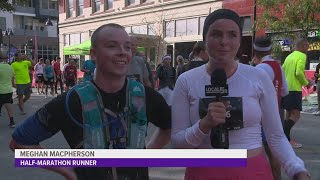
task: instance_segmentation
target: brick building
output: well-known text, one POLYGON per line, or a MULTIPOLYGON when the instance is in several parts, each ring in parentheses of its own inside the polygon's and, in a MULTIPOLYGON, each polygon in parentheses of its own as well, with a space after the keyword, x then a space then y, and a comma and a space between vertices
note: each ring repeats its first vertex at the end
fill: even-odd
POLYGON ((84 55, 69 55, 65 56, 62 49, 75 45, 80 44, 90 39, 91 34, 95 29, 103 24, 110 23, 117 23, 123 25, 131 36, 136 36, 139 40, 139 45, 144 48, 148 57, 153 64, 157 64, 161 56, 167 53, 171 54, 175 57, 181 55, 187 59, 195 42, 202 41, 202 32, 204 20, 208 14, 216 9, 224 7, 232 9, 239 13, 242 17, 244 26, 243 31, 244 37, 240 54, 247 54, 251 58, 252 35, 253 5, 254 0, 159 0, 63 0, 59 2, 59 20, 60 56, 64 58, 74 58, 79 59, 79 65, 86 59, 91 57, 84 55))

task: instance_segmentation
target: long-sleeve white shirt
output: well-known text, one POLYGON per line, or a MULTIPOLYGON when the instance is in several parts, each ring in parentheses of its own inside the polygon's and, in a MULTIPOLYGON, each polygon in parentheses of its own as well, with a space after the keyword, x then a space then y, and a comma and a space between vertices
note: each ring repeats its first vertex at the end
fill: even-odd
MULTIPOLYGON (((262 125, 266 135, 267 141, 273 153, 280 162, 290 177, 301 171, 306 171, 302 160, 296 156, 290 144, 284 135, 278 110, 276 94, 273 84, 267 73, 263 70, 246 65, 238 63, 237 71, 232 76, 227 79, 230 97, 243 97, 243 112, 244 128, 237 130, 229 131, 229 149, 254 149, 262 146, 261 125, 262 125)), ((199 127, 199 98, 205 98, 205 85, 210 85, 210 76, 206 71, 205 65, 191 70, 180 75, 176 83, 172 99, 172 129, 171 142, 175 148, 201 148, 205 149, 212 148, 210 144, 210 133, 204 134, 199 127)))

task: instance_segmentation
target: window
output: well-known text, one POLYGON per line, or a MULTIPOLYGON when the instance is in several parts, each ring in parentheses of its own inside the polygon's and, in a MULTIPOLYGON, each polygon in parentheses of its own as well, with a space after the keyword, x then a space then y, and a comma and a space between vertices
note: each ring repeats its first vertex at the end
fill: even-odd
POLYGON ((31 2, 34 0, 25 0, 24 2, 20 2, 20 0, 13 0, 13 4, 18 6, 27 7, 33 7, 33 3, 31 2))
POLYGON ((74 45, 82 43, 81 42, 81 37, 80 33, 78 34, 70 34, 70 45, 74 45))
POLYGON ((27 30, 33 30, 33 18, 29 17, 24 17, 24 29, 27 30))
POLYGON ((83 15, 84 1, 85 0, 78 0, 77 14, 77 16, 79 16, 83 15))
POLYGON ((177 20, 176 23, 176 37, 185 36, 187 35, 186 24, 187 26, 187 21, 185 20, 177 20))
POLYGON ((80 43, 82 43, 86 41, 87 40, 89 40, 84 38, 85 37, 85 33, 80 33, 80 43))
POLYGON ((19 29, 24 29, 24 21, 23 16, 21 16, 13 15, 13 23, 14 23, 13 27, 19 29))
POLYGON ((59 10, 58 9, 57 1, 55 1, 49 0, 49 9, 59 10))
POLYGON ((174 21, 166 21, 165 24, 165 37, 174 37, 174 21))
POLYGON ((134 5, 135 4, 135 0, 126 0, 126 4, 127 6, 134 5))
POLYGON ((131 28, 131 26, 127 27, 125 27, 125 31, 129 34, 132 33, 131 28))
POLYGON ((132 26, 132 33, 137 34, 147 34, 147 25, 142 25, 138 26, 132 26))
POLYGON ((57 51, 55 50, 59 47, 55 46, 39 45, 38 48, 37 54, 39 58, 50 59, 50 60, 55 58, 55 57, 59 56, 57 51))
POLYGON ((6 18, 4 17, 0 17, 0 29, 4 30, 7 29, 6 24, 6 18))
POLYGON ((141 0, 141 3, 153 2, 155 0, 141 0))
POLYGON ((199 34, 202 35, 203 34, 203 30, 204 24, 206 17, 200 17, 200 25, 199 34))
POLYGON ((40 1, 40 5, 42 9, 48 9, 49 4, 48 6, 48 0, 42 0, 44 1, 40 1))
POLYGON ((187 19, 187 25, 186 27, 188 37, 190 35, 198 35, 198 18, 193 18, 191 19, 187 19))
POLYGON ((154 35, 158 34, 158 32, 156 28, 156 24, 148 24, 148 35, 154 35))
POLYGON ((74 9, 73 0, 69 0, 68 3, 68 17, 73 17, 73 13, 74 9))
POLYGON ((101 1, 99 0, 95 0, 94 3, 93 8, 93 12, 99 12, 100 10, 101 5, 101 1))
POLYGON ((64 35, 64 46, 69 46, 70 44, 69 40, 70 38, 69 39, 69 34, 65 34, 67 35, 64 35))
POLYGON ((241 17, 241 21, 243 26, 243 32, 247 31, 251 31, 252 30, 251 17, 249 16, 247 17, 241 17))
POLYGON ((105 8, 106 10, 114 8, 113 7, 113 0, 106 0, 105 4, 106 4, 105 8))

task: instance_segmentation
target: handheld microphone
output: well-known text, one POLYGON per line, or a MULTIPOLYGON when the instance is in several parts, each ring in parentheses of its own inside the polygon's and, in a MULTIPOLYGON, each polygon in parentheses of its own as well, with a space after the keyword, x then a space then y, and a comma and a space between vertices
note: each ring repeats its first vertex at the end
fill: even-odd
MULTIPOLYGON (((214 96, 216 97, 216 101, 221 102, 223 96, 227 96, 228 95, 228 91, 227 78, 226 73, 224 69, 216 69, 211 75, 211 86, 206 86, 206 96, 214 96)), ((212 147, 219 149, 228 149, 229 147, 229 142, 228 131, 226 127, 225 128, 223 124, 219 124, 216 128, 212 128, 210 136, 211 142, 212 147)))

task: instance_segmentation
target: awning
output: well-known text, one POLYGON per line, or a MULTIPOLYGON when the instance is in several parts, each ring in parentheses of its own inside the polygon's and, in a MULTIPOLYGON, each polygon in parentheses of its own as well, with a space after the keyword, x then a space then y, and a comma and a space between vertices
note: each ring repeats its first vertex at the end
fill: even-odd
MULTIPOLYGON (((91 40, 88 40, 84 42, 83 43, 71 46, 65 47, 64 47, 63 51, 65 56, 66 55, 89 55, 90 53, 91 44, 91 40)), ((145 52, 145 48, 143 47, 137 47, 137 51, 140 52, 142 51, 145 52)))
POLYGON ((88 40, 84 42, 83 43, 67 47, 66 47, 62 50, 64 51, 64 55, 88 55, 90 54, 91 42, 92 41, 88 40))

